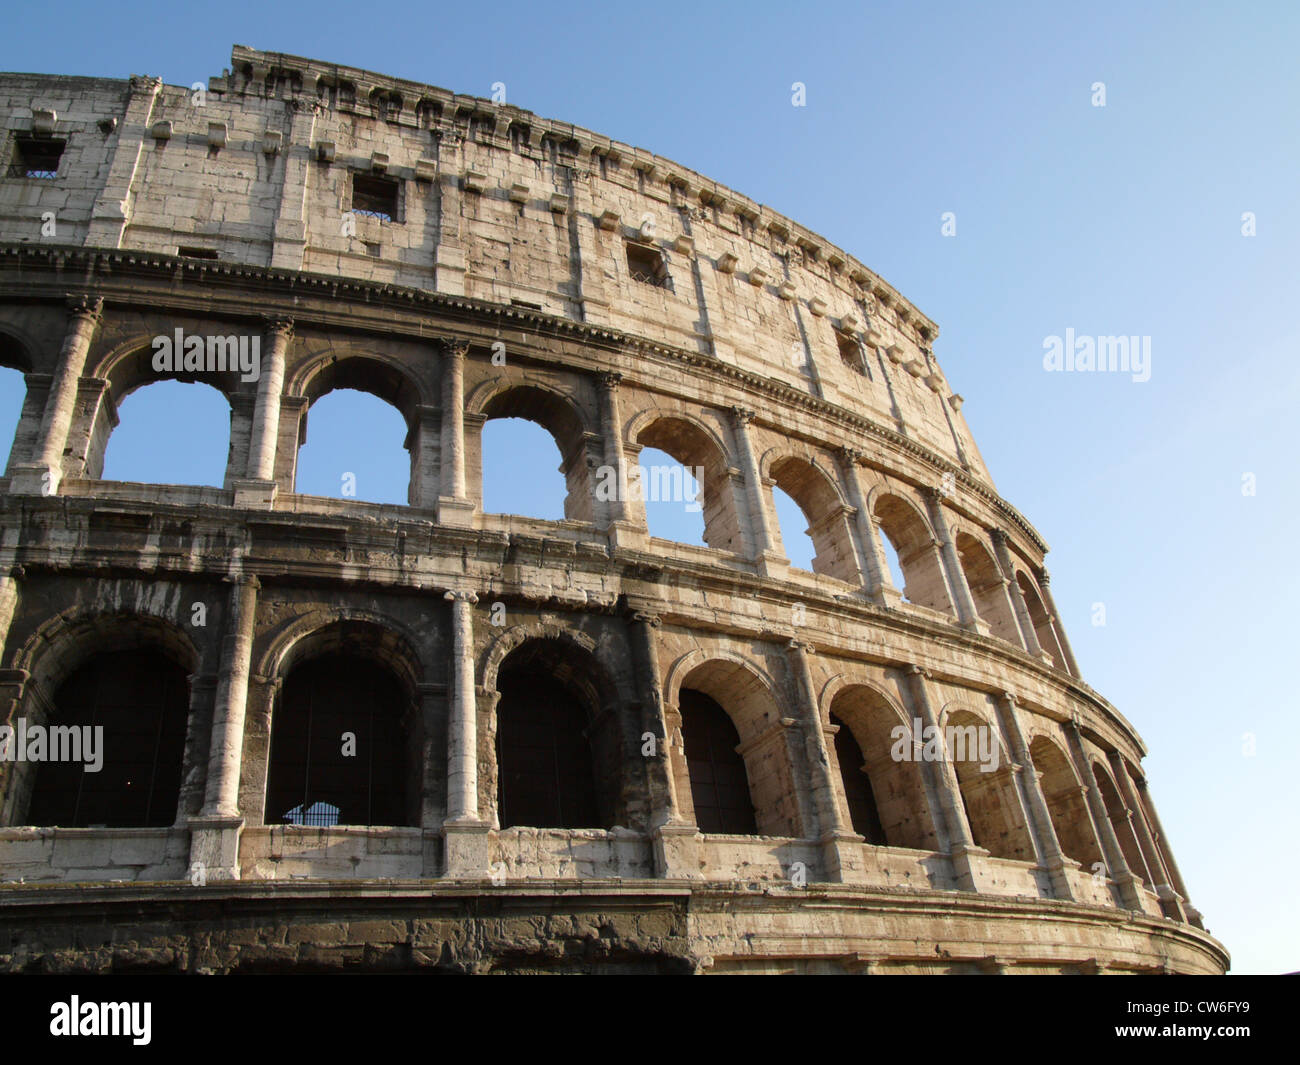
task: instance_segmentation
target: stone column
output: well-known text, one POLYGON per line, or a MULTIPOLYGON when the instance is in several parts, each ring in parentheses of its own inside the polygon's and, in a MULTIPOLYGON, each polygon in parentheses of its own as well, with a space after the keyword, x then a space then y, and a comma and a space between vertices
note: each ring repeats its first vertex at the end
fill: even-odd
POLYGON ((31 462, 18 465, 10 482, 11 493, 56 495, 63 475, 63 457, 76 405, 79 387, 94 333, 102 312, 102 299, 94 297, 69 298, 69 318, 58 362, 48 396, 31 462))
POLYGON ((776 551, 771 519, 765 499, 765 488, 750 437, 748 426, 755 416, 754 411, 734 406, 731 410, 733 428, 745 483, 755 557, 761 573, 766 574, 770 564, 783 565, 787 562, 776 551))
POLYGON ((274 477, 276 462, 276 445, 279 433, 280 403, 286 369, 287 348, 293 332, 293 320, 286 318, 268 318, 266 330, 266 353, 262 360, 258 385, 258 394, 250 440, 247 473, 248 478, 261 481, 271 481, 274 477))
POLYGON ((442 407, 440 453, 440 485, 438 505, 438 519, 441 524, 465 527, 471 523, 475 506, 467 496, 465 462, 464 417, 464 365, 469 343, 455 339, 442 341, 442 407))
POLYGON ((1180 897, 1187 920, 1198 927, 1203 927, 1200 913, 1190 902, 1186 887, 1162 826, 1153 800, 1145 780, 1140 779, 1134 782, 1139 799, 1139 809, 1148 816, 1153 837, 1167 869, 1174 889, 1180 897))
MULTIPOLYGON (((606 518, 610 536, 614 546, 631 541, 644 545, 645 533, 633 529, 629 520, 628 496, 628 473, 623 450, 623 427, 618 399, 618 385, 622 378, 621 373, 600 373, 598 380, 603 440, 603 464, 612 474, 612 482, 615 487, 612 498, 606 500, 606 518)), ((598 479, 598 483, 611 484, 609 476, 598 479)))
POLYGON ((863 840, 853 830, 843 805, 841 783, 835 779, 831 756, 819 710, 816 688, 808 656, 816 652, 811 644, 793 638, 787 645, 787 660, 794 682, 807 762, 810 768, 812 799, 818 822, 826 880, 839 883, 853 878, 854 872, 861 874, 861 860, 854 850, 863 840))
POLYGON ((1081 674, 1064 628, 1059 618, 1059 614, 1050 589, 1050 575, 1044 566, 1038 573, 1038 579, 1045 601, 1045 605, 1050 614, 1049 620, 1066 661, 1069 673, 1080 678, 1081 674))
POLYGON ((868 598, 879 605, 896 605, 900 597, 887 595, 890 583, 887 578, 888 567, 874 522, 866 506, 866 495, 862 488, 859 461, 861 454, 857 449, 841 448, 839 454, 844 470, 849 502, 856 512, 854 517, 864 582, 864 590, 868 598))
POLYGON ((1008 537, 1004 530, 995 527, 991 534, 997 561, 1005 579, 1015 618, 1022 636, 1023 644, 1029 654, 1046 662, 1050 662, 1051 657, 1041 646, 1026 602, 1018 582, 1015 577, 1015 569, 1008 545, 1008 537))
POLYGON ((206 879, 240 879, 239 835, 244 823, 239 807, 239 789, 259 582, 255 576, 241 575, 234 578, 230 598, 230 620, 223 644, 212 726, 203 808, 199 816, 191 819, 191 868, 197 865, 206 879))
POLYGON ((1074 895, 1067 873, 1068 868, 1077 868, 1078 864, 1064 854, 1054 827, 1047 802, 1020 722, 1016 697, 1011 692, 1003 692, 998 702, 998 711, 1014 757, 1017 763, 1017 785, 1029 816, 1028 821, 1035 844, 1039 850, 1041 863, 1050 875, 1056 897, 1072 901, 1074 895))
POLYGON ((479 878, 486 876, 489 862, 488 825, 480 819, 478 797, 478 739, 472 607, 479 599, 473 592, 448 590, 443 597, 450 602, 452 647, 450 707, 447 747, 447 816, 443 826, 445 854, 445 876, 479 878))
POLYGON ((1130 910, 1147 912, 1134 874, 1130 869, 1124 856, 1120 842, 1108 814, 1083 743, 1078 721, 1071 720, 1067 732, 1085 787, 1085 796, 1094 824, 1110 878, 1114 882, 1119 893, 1121 905, 1130 910))
POLYGON ((1147 866, 1147 874, 1167 916, 1186 922, 1187 918, 1183 908, 1181 894, 1176 891, 1160 850, 1150 830, 1145 814, 1122 756, 1117 751, 1109 751, 1108 757, 1122 800, 1127 808, 1127 817, 1138 844, 1139 851, 1143 856, 1147 866))
POLYGON ((23 567, 12 565, 13 550, 7 549, 2 552, 5 557, 3 571, 0 575, 0 661, 3 661, 9 630, 20 598, 20 580, 25 574, 23 567))
MULTIPOLYGON (((990 852, 975 845, 962 802, 960 786, 955 770, 948 759, 944 745, 944 757, 935 765, 923 760, 921 766, 923 776, 928 776, 939 801, 948 843, 948 850, 955 878, 961 890, 978 891, 984 878, 977 861, 990 852)), ((923 667, 914 665, 907 668, 915 706, 922 724, 922 735, 913 735, 913 757, 920 757, 918 750, 925 734, 936 734, 939 727, 926 682, 930 675, 923 667)))
POLYGON ((277 448, 280 426, 281 400, 286 369, 287 348, 293 332, 293 319, 268 317, 265 332, 265 349, 260 361, 257 397, 250 433, 248 459, 245 469, 246 478, 232 480, 236 506, 270 508, 274 503, 277 490, 275 479, 277 448))
POLYGON ((984 635, 988 635, 988 627, 979 617, 957 550, 948 526, 942 500, 942 494, 936 487, 922 489, 938 543, 943 569, 946 573, 949 587, 953 594, 954 605, 959 622, 963 626, 984 635))

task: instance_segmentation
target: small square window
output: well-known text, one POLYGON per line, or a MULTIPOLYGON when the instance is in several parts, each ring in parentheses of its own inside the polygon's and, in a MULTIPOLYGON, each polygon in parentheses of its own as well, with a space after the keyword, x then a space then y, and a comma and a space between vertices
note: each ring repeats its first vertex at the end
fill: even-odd
POLYGON ((56 178, 61 156, 66 146, 65 140, 46 137, 30 136, 15 137, 13 157, 10 168, 10 177, 50 180, 56 178))
POLYGON ((179 257, 213 261, 218 260, 219 256, 216 250, 193 247, 180 246, 177 253, 179 257))
POLYGON ((381 257, 381 245, 377 242, 363 242, 364 247, 367 255, 373 257, 381 257))
POLYGON ((860 345, 856 337, 845 333, 836 333, 840 356, 843 362, 857 373, 865 375, 866 369, 860 345))
POLYGON ((663 257, 657 250, 649 246, 629 243, 626 247, 628 267, 633 280, 658 287, 671 289, 671 282, 663 257))
POLYGON ((353 173, 352 202, 352 212, 361 215, 378 218, 382 221, 393 222, 398 219, 398 184, 396 180, 372 174, 357 173, 353 173))

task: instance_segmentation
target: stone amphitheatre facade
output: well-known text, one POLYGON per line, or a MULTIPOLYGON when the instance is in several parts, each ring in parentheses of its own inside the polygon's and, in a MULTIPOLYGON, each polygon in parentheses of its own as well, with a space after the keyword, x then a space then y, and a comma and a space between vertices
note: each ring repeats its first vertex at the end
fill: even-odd
MULTIPOLYGON (((1143 742, 1126 719, 1081 679, 1051 596, 1041 537, 996 490, 933 351, 936 325, 865 265, 798 224, 667 159, 516 108, 336 65, 235 47, 230 71, 204 85, 28 75, 0 75, 0 362, 25 374, 26 394, 0 494, 0 737, 0 971, 1009 972, 1222 973, 1229 961, 1190 903, 1143 777, 1143 742), (221 488, 103 481, 103 455, 125 396, 166 376, 207 383, 229 400, 231 435, 221 488), (363 389, 397 408, 409 429, 409 506, 296 494, 294 472, 314 401, 336 388, 363 389), (483 512, 480 440, 490 418, 539 422, 563 454, 565 520, 548 522, 483 512), (634 470, 644 447, 701 471, 706 548, 652 539, 636 491, 599 492, 603 473, 634 470), (157 339, 177 332, 260 347, 256 375, 207 361, 156 370, 157 339), (100 773, 29 747, 35 729, 104 728, 100 773), (800 504, 817 552, 810 572, 788 564, 773 507, 773 485, 800 504), (988 739, 996 765, 954 748, 954 738, 988 739), (891 581, 885 542, 895 549, 906 587, 891 581)), ((220 446, 218 441, 158 441, 159 448, 220 446)))

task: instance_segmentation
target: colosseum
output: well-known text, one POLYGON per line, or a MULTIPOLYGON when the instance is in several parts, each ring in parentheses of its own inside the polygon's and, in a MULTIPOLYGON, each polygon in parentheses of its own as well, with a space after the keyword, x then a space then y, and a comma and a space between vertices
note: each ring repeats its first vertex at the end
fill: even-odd
POLYGON ((1143 742, 1129 721, 1082 680, 1051 594, 1042 537, 997 491, 934 352, 937 326, 888 283, 820 235, 673 161, 519 108, 355 69, 236 45, 229 70, 204 84, 0 74, 0 364, 24 374, 26 391, 0 491, 0 970, 18 972, 1224 973, 1230 960, 1190 902, 1142 772, 1143 742), (165 378, 206 384, 228 400, 231 438, 221 488, 105 481, 104 454, 126 396, 165 378), (369 392, 401 413, 411 465, 407 506, 300 494, 294 481, 314 402, 337 388, 369 392), (517 417, 545 428, 563 456, 564 520, 483 512, 483 427, 517 417), (658 449, 699 474, 705 547, 650 537, 637 471, 641 449, 658 449), (772 490, 797 502, 816 550, 810 571, 789 563, 772 490))

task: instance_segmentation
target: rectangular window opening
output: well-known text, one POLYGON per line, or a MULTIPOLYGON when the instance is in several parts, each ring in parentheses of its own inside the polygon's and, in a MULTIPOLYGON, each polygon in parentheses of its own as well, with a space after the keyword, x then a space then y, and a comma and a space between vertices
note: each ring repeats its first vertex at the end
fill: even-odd
POLYGON ((15 137, 13 157, 10 168, 10 177, 32 179, 51 180, 56 178, 61 157, 66 145, 66 140, 33 135, 15 137))
POLYGON ((352 199, 352 213, 372 217, 388 222, 396 222, 398 215, 398 184, 397 180, 376 175, 356 172, 353 176, 352 199))
POLYGON ((663 257, 656 249, 645 245, 627 243, 626 248, 628 267, 633 280, 665 289, 671 289, 671 283, 663 257))
POLYGON ((180 246, 176 252, 179 257, 194 259, 215 261, 219 259, 219 255, 216 250, 193 247, 180 246))

